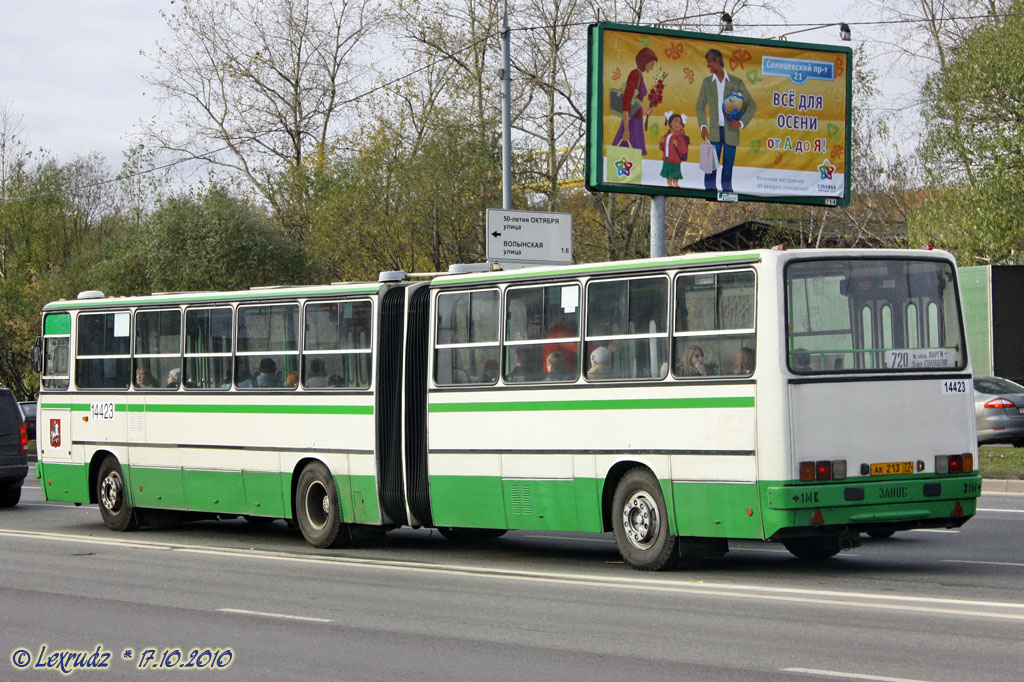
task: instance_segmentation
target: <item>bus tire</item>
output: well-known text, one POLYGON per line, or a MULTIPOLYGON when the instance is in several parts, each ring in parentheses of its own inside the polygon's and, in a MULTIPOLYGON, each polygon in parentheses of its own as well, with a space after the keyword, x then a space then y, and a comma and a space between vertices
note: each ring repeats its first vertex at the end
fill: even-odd
POLYGON ((799 559, 807 561, 819 561, 833 557, 841 551, 842 545, 839 536, 820 536, 816 537, 800 537, 783 539, 783 544, 789 552, 799 559))
POLYGON ((127 486, 122 469, 117 459, 112 456, 106 456, 98 469, 96 496, 101 516, 105 524, 112 530, 121 531, 136 530, 139 526, 137 515, 128 498, 127 486))
POLYGON ((319 548, 335 548, 347 546, 350 542, 351 538, 347 525, 341 522, 341 511, 334 481, 325 465, 319 462, 312 462, 305 467, 299 476, 296 491, 295 506, 296 518, 300 529, 307 542, 319 548))
POLYGON ((467 528, 461 527, 438 527, 437 529, 442 536, 447 540, 454 543, 472 544, 486 542, 499 538, 507 533, 506 529, 467 528))
POLYGON ((667 509, 663 493, 657 479, 647 467, 636 467, 627 471, 616 487, 612 504, 612 523, 614 536, 621 556, 635 570, 656 571, 674 568, 679 562, 678 538, 669 534, 667 509))

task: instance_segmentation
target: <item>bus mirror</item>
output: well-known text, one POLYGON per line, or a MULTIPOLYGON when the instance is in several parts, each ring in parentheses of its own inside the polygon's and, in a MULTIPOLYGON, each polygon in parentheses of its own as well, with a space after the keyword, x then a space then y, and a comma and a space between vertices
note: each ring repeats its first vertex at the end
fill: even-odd
POLYGON ((42 369, 42 342, 41 337, 36 337, 35 342, 31 350, 31 354, 32 366, 35 372, 41 373, 42 369))

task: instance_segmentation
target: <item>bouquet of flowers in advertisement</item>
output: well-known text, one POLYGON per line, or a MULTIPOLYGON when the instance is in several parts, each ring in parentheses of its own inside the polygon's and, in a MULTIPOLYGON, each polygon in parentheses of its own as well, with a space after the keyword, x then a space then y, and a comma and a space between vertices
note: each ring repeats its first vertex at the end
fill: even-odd
MULTIPOLYGON (((656 107, 664 100, 664 82, 668 74, 660 65, 655 73, 656 83, 651 89, 648 94, 648 103, 652 111, 656 107)), ((648 112, 644 122, 644 129, 646 130, 650 115, 648 112)))

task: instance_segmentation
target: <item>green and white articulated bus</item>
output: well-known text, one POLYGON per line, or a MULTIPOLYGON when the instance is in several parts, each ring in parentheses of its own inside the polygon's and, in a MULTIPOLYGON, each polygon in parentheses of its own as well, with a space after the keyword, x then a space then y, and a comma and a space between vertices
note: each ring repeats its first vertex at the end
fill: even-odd
POLYGON ((42 317, 38 474, 47 499, 98 504, 104 522, 115 530, 134 528, 156 509, 293 521, 317 547, 340 547, 368 533, 404 526, 437 528, 451 539, 485 540, 514 528, 613 533, 623 559, 636 569, 662 570, 688 555, 724 555, 730 538, 781 541, 795 556, 820 560, 856 544, 860 533, 882 536, 904 529, 960 526, 975 513, 980 490, 971 388, 954 259, 932 250, 763 250, 598 264, 445 274, 424 282, 387 272, 379 282, 111 298, 96 291, 45 305, 42 317))

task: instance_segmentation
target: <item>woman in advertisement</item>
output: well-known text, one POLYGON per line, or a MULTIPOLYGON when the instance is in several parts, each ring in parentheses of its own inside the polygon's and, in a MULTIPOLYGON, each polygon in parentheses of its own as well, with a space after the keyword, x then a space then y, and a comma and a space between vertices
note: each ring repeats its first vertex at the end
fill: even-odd
POLYGON ((651 107, 644 104, 648 94, 648 90, 642 74, 653 72, 658 60, 657 55, 647 46, 638 52, 635 59, 637 67, 628 74, 622 98, 622 121, 612 143, 614 145, 628 146, 641 151, 643 155, 647 154, 645 140, 643 117, 650 113, 651 107))

